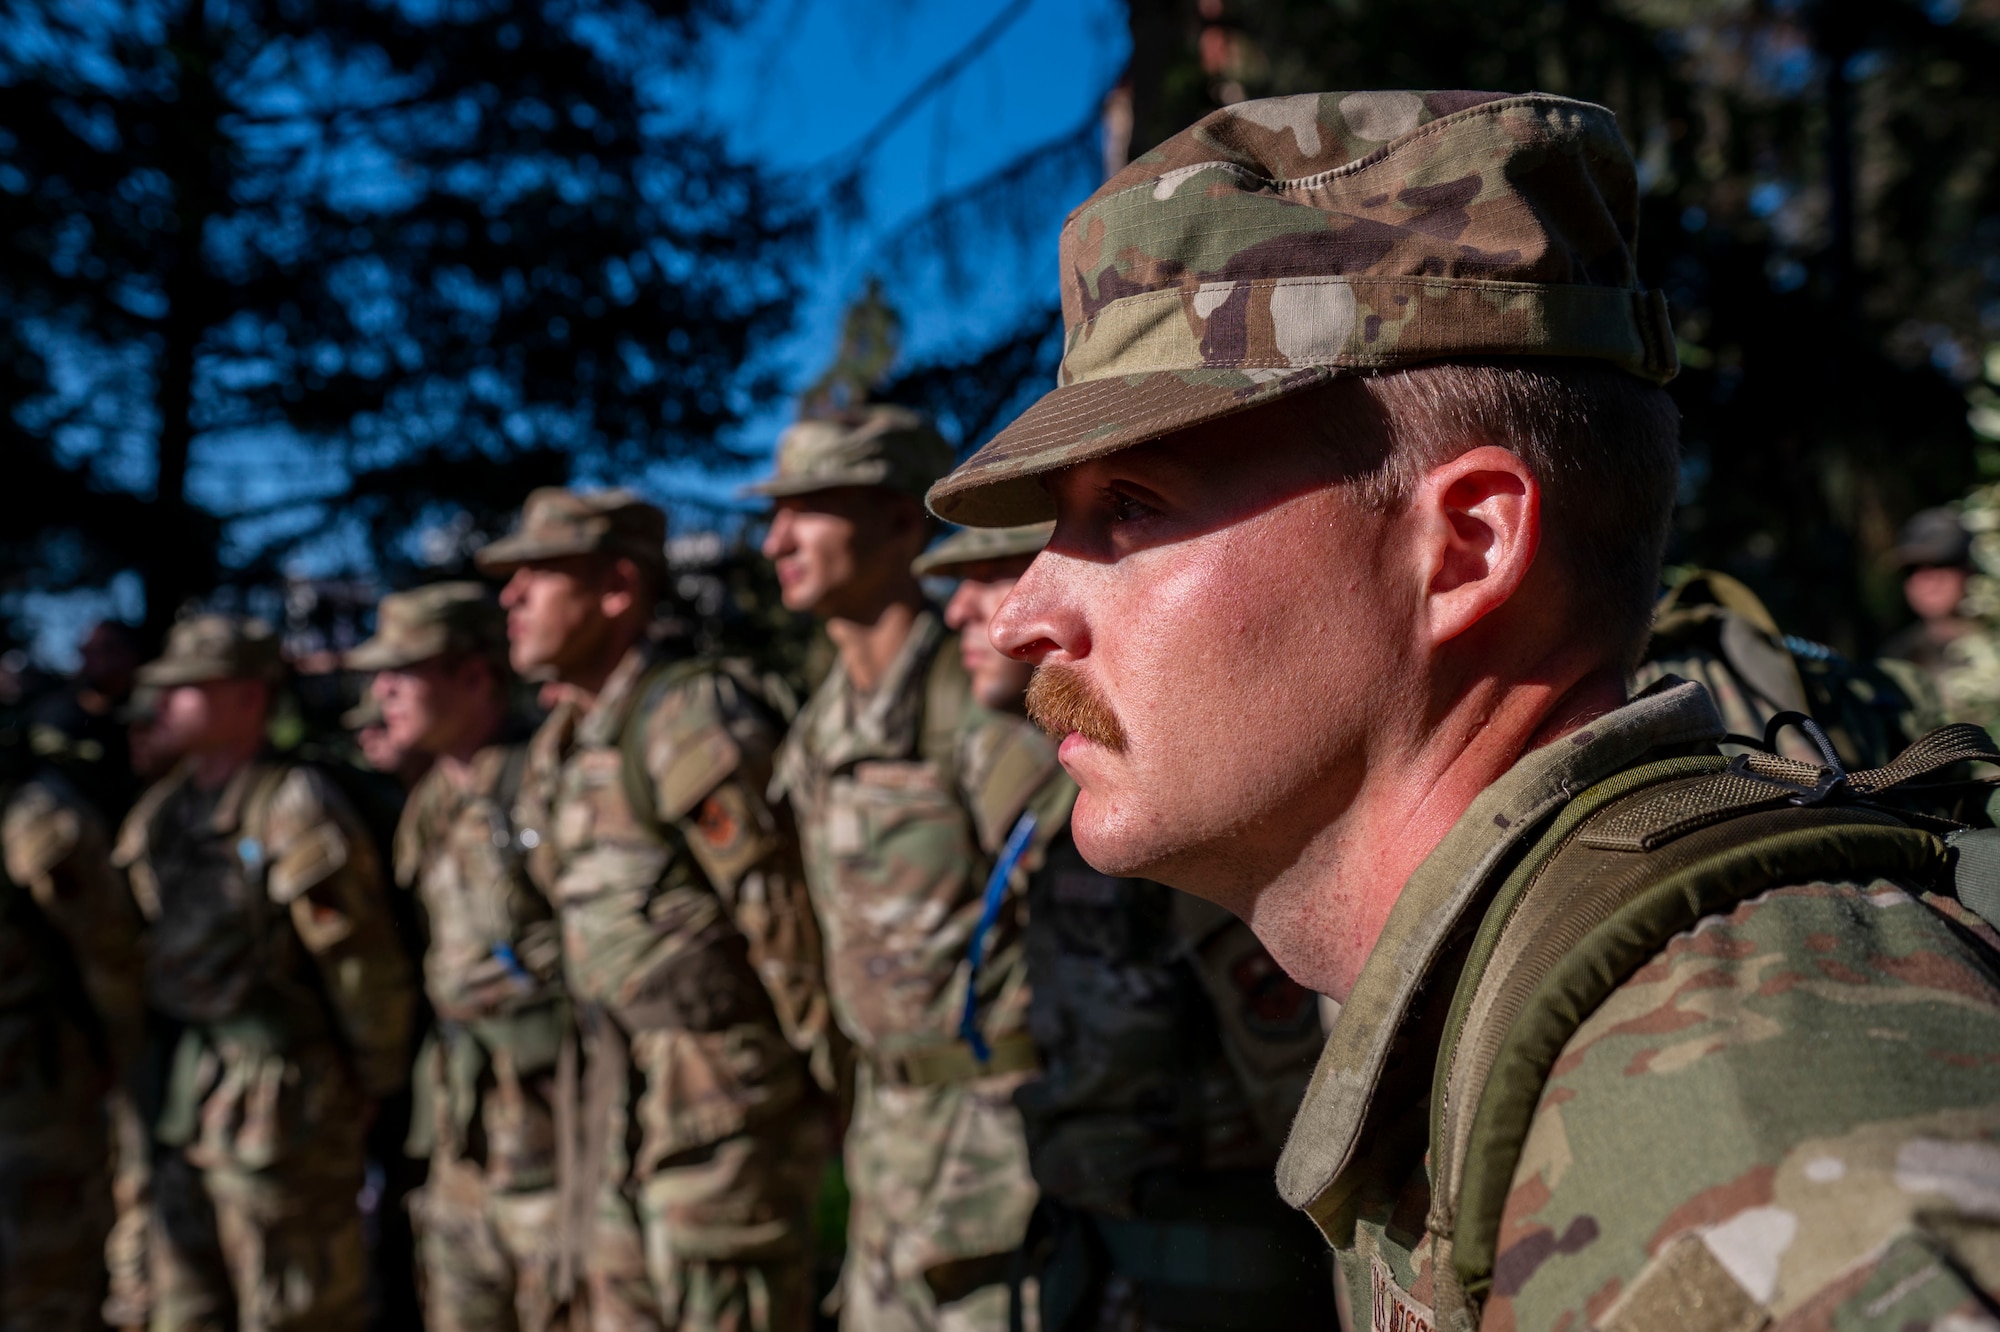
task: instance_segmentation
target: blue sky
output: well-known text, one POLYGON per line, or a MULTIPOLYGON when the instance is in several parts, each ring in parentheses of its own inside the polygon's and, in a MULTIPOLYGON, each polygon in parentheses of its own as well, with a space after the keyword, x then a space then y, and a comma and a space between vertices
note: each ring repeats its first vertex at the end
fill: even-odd
MULTIPOLYGON (((875 272, 892 279, 892 296, 905 316, 905 356, 918 361, 987 340, 1050 299, 1055 289, 1055 235, 1061 219, 1087 189, 1038 202, 1018 245, 1005 227, 979 239, 970 280, 947 282, 940 273, 896 263, 899 230, 935 200, 1084 121, 1125 65, 1127 44, 1123 0, 762 0, 750 22, 709 42, 700 64, 661 93, 726 134, 744 157, 784 173, 806 171, 847 151, 938 67, 996 20, 1021 6, 998 39, 947 86, 906 115, 868 154, 864 178, 865 214, 855 226, 832 228, 807 280, 794 331, 768 353, 793 391, 814 380, 831 356, 843 310, 875 272)), ((325 460, 295 440, 262 431, 198 440, 188 482, 196 501, 222 513, 327 490, 325 460)), ((101 593, 27 597, 23 608, 37 625, 35 655, 52 665, 69 667, 81 629, 104 614, 135 618, 141 607, 136 578, 101 593)), ((636 485, 672 507, 676 500, 729 503, 744 477, 662 466, 641 477, 591 478, 636 485)), ((299 556, 300 572, 316 572, 354 554, 352 534, 330 527, 299 556)), ((765 453, 794 410, 783 400, 748 420, 737 442, 765 453)), ((272 519, 259 536, 278 528, 309 531, 324 519, 310 508, 272 519)))
MULTIPOLYGON (((829 239, 792 336, 774 352, 794 388, 807 384, 823 369, 836 338, 841 314, 871 274, 890 266, 896 229, 941 195, 963 186, 1089 117, 1126 61, 1125 5, 1118 0, 1033 0, 990 48, 946 89, 916 110, 872 153, 866 175, 867 218, 857 230, 829 239)), ((699 97, 746 157, 792 170, 820 163, 851 145, 933 70, 1011 6, 1014 0, 768 0, 758 20, 714 46, 712 64, 698 75, 699 97)), ((969 290, 949 287, 937 274, 899 284, 892 294, 905 316, 905 353, 918 360, 987 339, 1053 297, 1056 229, 1080 197, 1047 199, 1038 234, 1022 249, 997 236, 982 248, 982 267, 969 290)), ((747 445, 770 440, 789 418, 789 403, 753 421, 742 437, 747 445)), ((675 475, 671 482, 720 497, 732 493, 734 480, 675 475)))

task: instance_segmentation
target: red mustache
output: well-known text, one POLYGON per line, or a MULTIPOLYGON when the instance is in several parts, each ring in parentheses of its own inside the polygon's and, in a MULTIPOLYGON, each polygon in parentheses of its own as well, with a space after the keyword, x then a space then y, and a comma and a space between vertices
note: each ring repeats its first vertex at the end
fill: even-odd
POLYGON ((1128 740, 1114 712, 1079 668, 1064 662, 1036 667, 1025 698, 1029 717, 1045 731, 1059 739, 1073 732, 1114 752, 1123 751, 1128 740))

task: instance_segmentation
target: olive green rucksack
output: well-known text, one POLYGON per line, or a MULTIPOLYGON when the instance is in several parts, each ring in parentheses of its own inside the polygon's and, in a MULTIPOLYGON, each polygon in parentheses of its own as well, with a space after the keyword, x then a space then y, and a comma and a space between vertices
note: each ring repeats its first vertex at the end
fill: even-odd
POLYGON ((1885 768, 1843 771, 1823 730, 1798 713, 1774 717, 1766 745, 1781 725, 1800 725, 1822 750, 1822 767, 1765 754, 1669 758, 1620 773, 1575 797, 1527 850, 1486 909, 1454 993, 1433 1075, 1429 1152, 1436 1308, 1442 1327, 1473 1327, 1492 1282, 1502 1211, 1544 1085, 1569 1038, 1612 992, 1678 934, 1768 889, 1801 882, 1888 878, 1948 893, 1986 920, 2000 926, 2000 829, 1970 826, 1934 811, 1982 805, 1959 797, 1986 784, 1949 779, 1971 761, 2000 763, 1992 738, 1977 727, 1956 724, 1928 734, 1885 768))

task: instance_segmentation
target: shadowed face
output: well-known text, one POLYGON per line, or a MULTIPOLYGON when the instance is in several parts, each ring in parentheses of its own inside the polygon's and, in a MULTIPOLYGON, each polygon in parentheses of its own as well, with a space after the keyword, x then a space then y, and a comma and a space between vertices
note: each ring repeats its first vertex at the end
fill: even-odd
POLYGON ((514 571, 501 593, 500 602, 506 611, 511 665, 521 674, 562 673, 571 663, 593 659, 597 647, 611 633, 611 619, 604 607, 605 562, 594 556, 575 555, 522 565, 514 571))
POLYGON ((196 754, 232 748, 258 735, 263 728, 269 689, 261 680, 226 679, 167 687, 162 692, 152 739, 160 751, 175 754, 196 754))
POLYGON ((1907 575, 1904 586, 1907 601, 1913 611, 1923 620, 1942 620, 1954 616, 1965 596, 1969 579, 1969 570, 1956 566, 1928 566, 1914 569, 1907 575))
POLYGON ((847 486, 777 499, 761 552, 773 563, 786 609, 827 618, 870 618, 884 588, 909 582, 908 564, 922 547, 927 530, 921 507, 911 498, 880 487, 847 486))
MULTIPOLYGON (((488 724, 493 669, 475 655, 452 660, 440 655, 402 668, 380 671, 369 686, 382 711, 384 739, 395 750, 437 754, 451 751, 467 734, 488 724)), ((366 730, 361 737, 366 752, 366 730)))
POLYGON ((1082 789, 1071 824, 1084 856, 1107 873, 1143 875, 1200 892, 1246 915, 1254 880, 1231 847, 1248 830, 1281 857, 1324 827, 1351 799, 1366 761, 1363 738, 1369 715, 1411 680, 1398 664, 1409 646, 1408 607, 1396 599, 1414 580, 1389 574, 1394 560, 1380 533, 1387 520, 1331 484, 1332 466, 1322 451, 1273 438, 1266 421, 1253 450, 1237 435, 1252 416, 1218 422, 1056 473, 1046 483, 1059 511, 1055 536, 1014 587, 992 623, 998 648, 1040 667, 1029 706, 1062 735, 1061 760, 1082 789))
POLYGON ((1032 556, 1020 556, 978 562, 959 567, 960 580, 944 611, 945 622, 960 634, 960 653, 972 682, 974 696, 983 706, 1002 711, 1018 711, 1023 705, 1032 672, 1030 664, 1007 655, 996 648, 988 630, 992 619, 1030 563, 1032 556))

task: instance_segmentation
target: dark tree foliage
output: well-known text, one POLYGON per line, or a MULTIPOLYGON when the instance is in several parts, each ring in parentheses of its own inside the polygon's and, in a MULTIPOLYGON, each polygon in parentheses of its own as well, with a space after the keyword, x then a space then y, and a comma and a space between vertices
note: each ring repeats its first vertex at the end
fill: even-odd
POLYGON ((787 322, 808 221, 782 189, 680 113, 676 80, 709 28, 734 18, 733 0, 109 0, 93 6, 26 6, 0 22, 0 422, 15 482, 0 493, 0 551, 8 589, 89 586, 125 569, 144 577, 148 616, 157 627, 189 597, 265 578, 300 547, 341 534, 391 584, 452 561, 504 522, 529 487, 676 458, 728 463, 716 433, 777 388, 756 353, 787 322), (227 478, 228 503, 206 512, 186 484, 208 448, 283 435, 304 447, 312 473, 260 491, 227 478), (417 550, 418 526, 456 538, 457 549, 417 550))
POLYGON ((1968 395, 2000 437, 2000 398, 1980 378, 2000 371, 1986 349, 2000 337, 2000 3, 1989 0, 1463 0, 1131 0, 1133 155, 1229 100, 1288 92, 1396 87, 1542 89, 1599 101, 1617 112, 1640 165, 1644 202, 1639 255, 1645 280, 1670 296, 1685 367, 1672 390, 1684 413, 1687 466, 1673 559, 1725 568, 1751 580, 1789 627, 1851 650, 1868 648, 1906 614, 1881 557, 1911 510, 1955 497, 1984 469, 2000 472, 2000 453, 1983 458, 1966 420, 1968 395))

